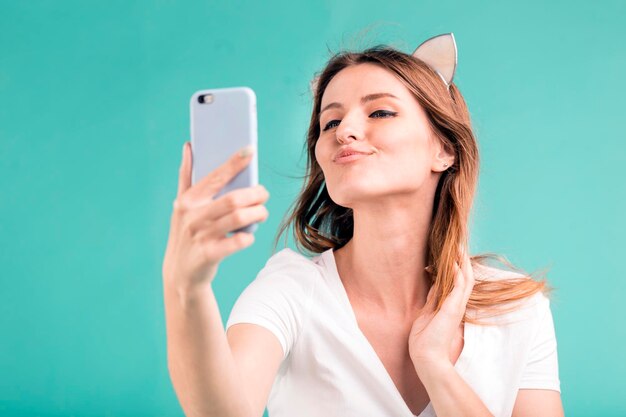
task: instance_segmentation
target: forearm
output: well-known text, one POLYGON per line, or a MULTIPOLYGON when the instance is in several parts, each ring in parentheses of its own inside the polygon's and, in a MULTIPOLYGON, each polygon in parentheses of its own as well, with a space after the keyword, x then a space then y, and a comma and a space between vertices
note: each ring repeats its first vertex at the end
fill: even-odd
POLYGON ((218 305, 211 287, 207 286, 192 293, 184 293, 166 284, 164 290, 166 317, 168 365, 171 379, 181 405, 187 417, 233 416, 251 416, 250 407, 241 388, 240 376, 233 359, 223 327, 218 305))
POLYGON ((439 417, 493 417, 493 415, 477 395, 458 373, 452 364, 433 365, 416 370, 422 383, 426 389, 436 414, 439 417))

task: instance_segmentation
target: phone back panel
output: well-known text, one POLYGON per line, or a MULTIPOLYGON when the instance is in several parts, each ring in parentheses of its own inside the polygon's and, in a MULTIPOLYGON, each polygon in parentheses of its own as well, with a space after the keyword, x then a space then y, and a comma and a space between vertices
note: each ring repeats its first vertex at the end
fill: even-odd
MULTIPOLYGON (((238 150, 250 144, 257 147, 257 132, 256 97, 252 89, 244 87, 199 90, 193 94, 190 101, 192 159, 192 185, 198 182, 216 168, 224 163, 238 150), (212 94, 212 101, 208 103, 200 103, 199 98, 208 94, 212 94)), ((258 185, 258 152, 254 152, 252 159, 246 168, 240 172, 214 196, 215 199, 237 188, 243 188, 258 185)), ((240 230, 251 231, 257 229, 255 224, 240 230)))

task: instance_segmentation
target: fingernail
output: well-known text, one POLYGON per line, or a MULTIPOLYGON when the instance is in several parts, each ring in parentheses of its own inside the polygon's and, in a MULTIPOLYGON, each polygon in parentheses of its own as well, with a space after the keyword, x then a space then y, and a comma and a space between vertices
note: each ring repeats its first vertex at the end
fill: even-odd
POLYGON ((255 150, 255 149, 254 145, 249 145, 244 148, 240 150, 239 155, 242 158, 252 155, 255 150))

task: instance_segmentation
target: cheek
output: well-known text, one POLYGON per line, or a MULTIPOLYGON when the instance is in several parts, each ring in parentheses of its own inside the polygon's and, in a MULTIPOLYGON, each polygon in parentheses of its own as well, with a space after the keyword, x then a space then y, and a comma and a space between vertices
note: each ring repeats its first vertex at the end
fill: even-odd
POLYGON ((391 144, 389 142, 381 151, 380 158, 381 168, 384 176, 391 181, 407 184, 414 184, 423 182, 430 172, 431 160, 430 152, 426 142, 422 140, 416 140, 414 134, 410 139, 396 137, 398 140, 391 144))
POLYGON ((326 171, 327 167, 329 163, 328 158, 330 158, 328 147, 324 144, 323 140, 318 139, 315 146, 314 153, 317 162, 323 172, 326 171))
POLYGON ((323 145, 320 141, 319 139, 318 139, 315 145, 315 147, 314 151, 315 157, 319 164, 321 165, 324 163, 323 158, 324 158, 323 153, 324 155, 323 149, 323 145))
POLYGON ((380 147, 382 152, 388 156, 387 161, 391 163, 396 163, 402 165, 409 163, 414 165, 419 164, 430 157, 430 152, 427 141, 423 138, 419 132, 405 130, 404 132, 395 132, 395 134, 390 133, 387 137, 380 141, 380 147))
POLYGON ((398 181, 406 183, 412 183, 416 180, 424 177, 429 169, 429 166, 425 155, 417 153, 414 149, 408 149, 396 154, 392 155, 384 161, 383 171, 386 177, 391 177, 398 181))

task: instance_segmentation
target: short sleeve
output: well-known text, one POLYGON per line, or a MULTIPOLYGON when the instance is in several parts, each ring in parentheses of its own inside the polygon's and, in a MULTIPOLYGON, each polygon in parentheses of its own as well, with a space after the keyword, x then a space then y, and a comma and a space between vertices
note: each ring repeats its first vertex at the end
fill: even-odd
POLYGON ((545 295, 541 294, 538 302, 537 327, 522 374, 519 389, 546 389, 555 390, 560 392, 560 382, 558 368, 557 344, 552 313, 550 307, 550 301, 545 295))
POLYGON ((286 248, 271 257, 252 282, 245 288, 236 301, 227 320, 226 329, 237 323, 249 323, 259 325, 274 333, 283 349, 283 360, 287 357, 298 337, 308 313, 312 291, 317 272, 310 260, 288 248, 286 248))

